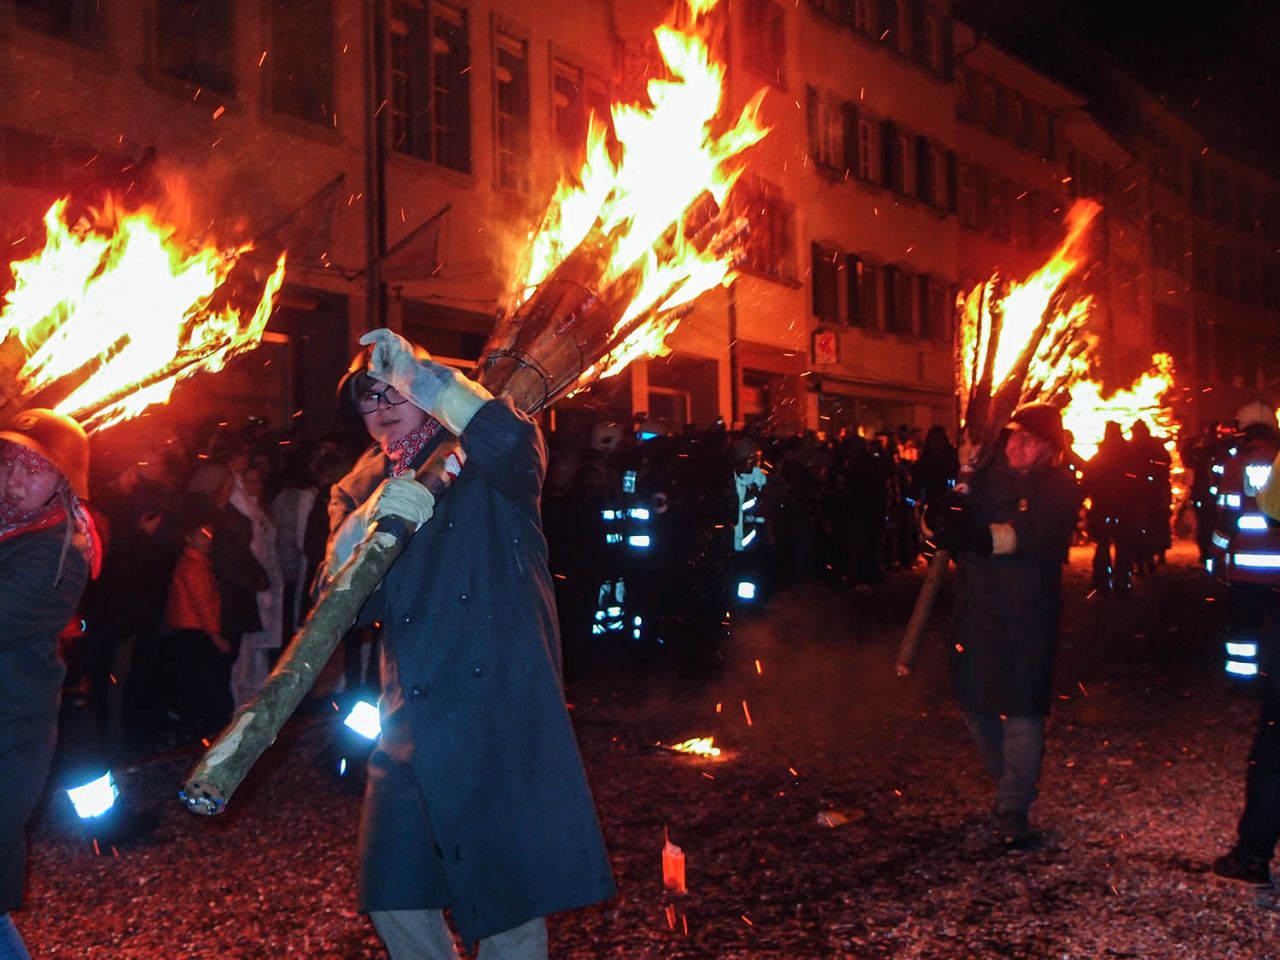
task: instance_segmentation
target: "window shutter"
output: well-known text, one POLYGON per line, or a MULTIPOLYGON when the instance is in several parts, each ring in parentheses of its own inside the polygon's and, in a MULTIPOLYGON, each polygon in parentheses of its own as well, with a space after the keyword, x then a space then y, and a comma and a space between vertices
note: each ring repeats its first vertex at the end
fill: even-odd
POLYGON ((814 165, 819 165, 820 150, 819 107, 819 93, 811 84, 807 88, 807 110, 808 144, 809 155, 814 165))
POLYGON ((919 199, 933 205, 936 201, 933 195, 933 184, 930 143, 926 137, 918 134, 915 138, 916 190, 916 194, 919 199))
POLYGON ((856 176, 859 168, 858 151, 858 110, 856 104, 846 101, 841 104, 842 116, 842 128, 844 163, 847 176, 856 176))
POLYGON ((897 28, 897 0, 878 0, 878 28, 877 39, 882 38, 887 42, 895 42, 896 38, 892 35, 897 28))
POLYGON ((881 149, 881 184, 888 188, 901 190, 902 186, 897 175, 894 161, 897 144, 897 139, 895 125, 892 121, 887 119, 882 121, 880 127, 881 149))
POLYGON ((958 212, 958 161, 957 154, 953 151, 948 151, 946 157, 946 180, 947 186, 946 209, 952 213, 958 212))
POLYGON ((862 317, 862 306, 860 298, 860 285, 862 281, 862 271, 863 263, 860 257, 854 254, 845 255, 847 322, 852 325, 859 325, 862 317))

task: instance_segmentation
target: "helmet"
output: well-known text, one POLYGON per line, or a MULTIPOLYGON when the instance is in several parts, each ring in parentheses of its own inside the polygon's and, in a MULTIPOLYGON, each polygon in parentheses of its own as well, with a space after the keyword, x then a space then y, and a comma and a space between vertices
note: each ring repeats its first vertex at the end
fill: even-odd
POLYGON ((1018 409, 1010 419, 1010 423, 1028 431, 1048 443, 1055 453, 1063 452, 1065 444, 1061 415, 1057 407, 1044 403, 1029 403, 1018 409))
POLYGON ((20 412, 0 432, 0 440, 7 440, 33 451, 52 463, 68 482, 74 494, 81 499, 88 498, 89 447, 87 434, 73 418, 49 409, 33 408, 20 412))
POLYGON ((1250 426, 1261 425, 1273 428, 1277 426, 1276 410, 1260 400, 1245 404, 1236 414, 1237 426, 1242 430, 1250 426))
POLYGON ((623 438, 623 428, 619 423, 612 421, 600 421, 592 430, 590 438, 590 446, 592 450, 608 453, 618 449, 623 438))

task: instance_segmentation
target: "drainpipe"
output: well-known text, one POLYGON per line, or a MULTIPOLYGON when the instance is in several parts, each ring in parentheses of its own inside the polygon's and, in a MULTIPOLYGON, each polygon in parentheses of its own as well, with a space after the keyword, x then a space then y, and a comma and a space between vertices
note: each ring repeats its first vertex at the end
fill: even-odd
POLYGON ((388 318, 387 290, 382 280, 381 263, 387 250, 386 191, 387 137, 389 110, 389 92, 387 88, 387 63, 388 7, 387 0, 375 0, 366 6, 365 43, 366 128, 365 133, 366 235, 367 261, 373 265, 366 273, 366 329, 386 326, 388 318))

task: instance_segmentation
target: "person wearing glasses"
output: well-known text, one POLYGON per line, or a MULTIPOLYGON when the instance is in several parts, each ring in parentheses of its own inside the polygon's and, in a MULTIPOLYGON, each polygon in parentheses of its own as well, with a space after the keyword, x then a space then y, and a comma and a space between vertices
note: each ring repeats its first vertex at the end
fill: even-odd
POLYGON ((339 388, 344 403, 359 416, 374 444, 330 493, 330 548, 321 574, 334 575, 374 521, 390 512, 420 527, 362 611, 358 622, 382 622, 381 736, 371 755, 360 832, 359 908, 369 913, 392 958, 457 958, 455 941, 441 911, 449 909, 454 927, 468 948, 479 942, 479 957, 539 960, 548 956, 545 915, 610 899, 616 889, 564 698, 557 621, 539 510, 547 448, 535 421, 388 329, 362 336, 364 346, 339 388), (459 436, 467 460, 448 493, 436 504, 413 474, 448 435, 459 436))

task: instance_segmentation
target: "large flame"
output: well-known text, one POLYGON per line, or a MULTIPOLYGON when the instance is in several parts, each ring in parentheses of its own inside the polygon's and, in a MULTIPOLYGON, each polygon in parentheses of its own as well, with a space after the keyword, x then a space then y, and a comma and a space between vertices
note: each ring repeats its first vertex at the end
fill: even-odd
POLYGON ((688 0, 691 25, 688 33, 663 25, 654 34, 669 76, 648 81, 649 105, 613 104, 611 111, 618 148, 611 154, 606 127, 593 118, 589 128, 585 162, 576 176, 561 181, 531 241, 513 305, 517 307, 574 252, 585 247, 606 263, 597 280, 599 293, 623 291, 624 308, 617 311, 615 333, 619 339, 599 365, 583 374, 583 381, 616 374, 635 358, 666 353, 663 341, 680 320, 675 310, 717 285, 726 285, 734 278, 733 259, 738 244, 721 242, 698 243, 686 235, 686 218, 708 194, 720 212, 742 170, 738 155, 769 133, 757 120, 764 89, 751 98, 732 125, 722 133, 715 132, 724 97, 725 68, 710 52, 705 16, 716 0, 688 0))
POLYGON ((65 386, 71 391, 56 398, 56 409, 80 420, 87 429, 99 429, 142 412, 154 403, 166 403, 177 381, 200 370, 219 371, 229 358, 259 344, 285 273, 283 253, 265 282, 259 301, 246 323, 236 307, 214 304, 222 287, 250 244, 224 249, 208 244, 187 244, 151 208, 127 212, 111 203, 73 224, 67 224, 66 199, 57 202, 45 213, 46 243, 40 252, 11 266, 15 283, 0 312, 0 330, 8 331, 5 346, 11 353, 18 344, 25 359, 15 377, 23 403, 40 399, 39 391, 65 386))
POLYGON ((1069 387, 1070 400, 1062 411, 1064 427, 1072 432, 1074 450, 1084 460, 1091 459, 1096 453, 1108 421, 1119 423, 1126 438, 1131 437, 1131 427, 1138 419, 1145 423, 1154 437, 1164 440, 1166 448, 1176 457, 1178 425, 1165 398, 1174 387, 1174 369, 1172 357, 1164 352, 1152 356, 1152 367, 1129 387, 1104 397, 1101 384, 1094 380, 1082 380, 1069 387))
MULTIPOLYGON (((1101 208, 1091 201, 1077 201, 1067 215, 1067 236, 1044 266, 1022 282, 1004 282, 997 275, 977 286, 961 299, 957 332, 957 386, 962 398, 990 399, 1010 377, 1019 375, 1018 363, 1028 346, 1035 349, 1019 390, 1023 401, 1051 399, 1088 373, 1088 336, 1082 331, 1092 306, 1092 297, 1084 296, 1065 303, 1064 286, 1084 262, 1089 229, 1101 208), (1053 315, 1044 323, 1051 306, 1053 315)), ((971 408, 963 406, 961 411, 962 427, 971 408)))

